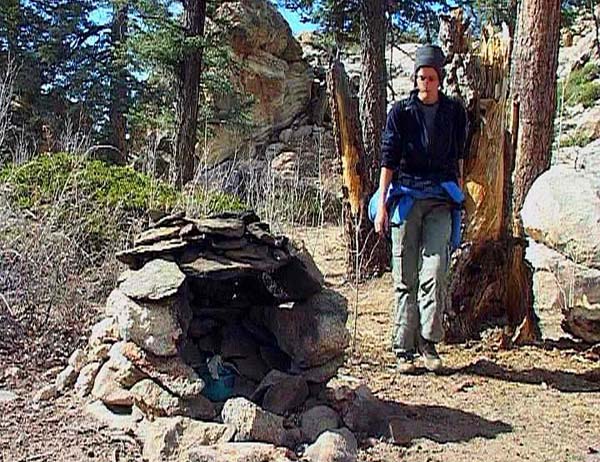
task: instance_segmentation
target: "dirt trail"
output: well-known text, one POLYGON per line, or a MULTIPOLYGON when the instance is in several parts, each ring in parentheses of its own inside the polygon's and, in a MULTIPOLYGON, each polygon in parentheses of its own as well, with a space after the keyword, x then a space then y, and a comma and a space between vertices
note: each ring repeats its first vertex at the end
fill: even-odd
MULTIPOLYGON (((360 286, 358 292, 343 280, 343 244, 340 228, 287 230, 288 235, 303 238, 326 276, 328 285, 348 297, 350 309, 349 330, 354 331, 354 308, 357 300, 356 344, 337 380, 342 383, 365 383, 395 416, 393 423, 393 433, 406 442, 404 446, 393 445, 376 436, 362 443, 358 460, 364 462, 386 461, 433 462, 522 461, 583 462, 593 449, 600 451, 600 364, 586 358, 577 344, 569 341, 548 341, 539 346, 500 352, 495 346, 494 331, 484 340, 463 345, 443 345, 440 349, 446 368, 443 375, 436 376, 421 370, 416 376, 399 376, 394 373, 393 356, 389 350, 391 282, 389 274, 360 286)), ((81 414, 83 402, 72 395, 61 397, 49 406, 38 408, 32 401, 32 391, 51 381, 57 370, 31 371, 22 376, 7 373, 13 365, 9 358, 0 356, 0 389, 9 389, 19 397, 15 401, 0 404, 0 462, 64 461, 141 461, 140 449, 131 438, 110 430, 81 414)), ((18 364, 22 371, 27 371, 27 364, 18 364)), ((555 313, 549 313, 548 319, 556 319, 555 313)))

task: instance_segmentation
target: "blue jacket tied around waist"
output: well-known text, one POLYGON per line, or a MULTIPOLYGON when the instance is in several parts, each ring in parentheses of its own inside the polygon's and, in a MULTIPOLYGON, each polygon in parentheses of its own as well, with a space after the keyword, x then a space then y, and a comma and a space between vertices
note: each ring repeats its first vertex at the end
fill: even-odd
MULTIPOLYGON (((436 198, 446 200, 450 200, 455 206, 452 210, 451 214, 452 222, 452 229, 450 245, 453 251, 460 245, 461 239, 461 211, 465 198, 464 194, 456 182, 452 181, 443 182, 438 185, 430 185, 425 188, 415 188, 404 185, 397 181, 393 181, 389 186, 385 203, 388 211, 389 222, 393 225, 400 225, 405 221, 413 205, 415 200, 436 198)), ((380 191, 378 190, 372 197, 369 204, 369 219, 374 222, 377 211, 380 191)))

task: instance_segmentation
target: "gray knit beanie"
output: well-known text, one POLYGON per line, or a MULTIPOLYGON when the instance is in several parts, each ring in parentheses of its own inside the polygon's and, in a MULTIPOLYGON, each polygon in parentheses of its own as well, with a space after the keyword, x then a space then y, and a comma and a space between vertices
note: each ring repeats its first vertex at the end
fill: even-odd
POLYGON ((431 67, 435 69, 439 77, 440 83, 443 81, 444 74, 443 73, 443 67, 445 63, 445 57, 443 51, 439 46, 427 44, 418 48, 416 52, 414 74, 416 83, 416 77, 418 70, 422 67, 431 67))

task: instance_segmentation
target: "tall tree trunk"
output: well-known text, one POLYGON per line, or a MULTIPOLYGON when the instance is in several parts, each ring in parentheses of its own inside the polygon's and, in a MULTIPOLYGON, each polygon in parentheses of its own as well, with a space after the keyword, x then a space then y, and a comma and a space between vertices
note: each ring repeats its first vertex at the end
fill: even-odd
POLYGON ((465 227, 463 238, 468 244, 460 249, 453 259, 444 324, 447 341, 460 341, 477 335, 483 323, 489 320, 506 316, 507 280, 506 273, 511 238, 510 225, 510 177, 512 169, 511 139, 507 124, 507 109, 509 104, 508 87, 510 63, 509 39, 483 29, 478 59, 473 59, 466 34, 468 26, 459 9, 451 15, 440 17, 440 41, 448 60, 445 84, 446 92, 464 101, 470 123, 470 131, 464 168, 466 201, 465 227))
POLYGON ((519 11, 517 31, 513 53, 512 98, 519 103, 519 119, 514 183, 513 208, 515 217, 518 217, 526 195, 536 178, 550 166, 553 123, 556 104, 556 73, 558 62, 560 19, 560 0, 523 0, 519 11))
POLYGON ((128 102, 127 80, 128 76, 124 56, 124 47, 127 39, 128 21, 128 5, 124 4, 115 10, 111 31, 111 37, 113 53, 112 60, 113 69, 111 78, 110 99, 110 143, 115 147, 118 152, 114 158, 117 164, 125 165, 127 161, 126 124, 125 113, 127 112, 128 102))
MULTIPOLYGON (((202 48, 185 43, 184 55, 180 65, 179 74, 177 106, 177 130, 175 152, 175 162, 173 166, 172 177, 173 181, 178 187, 182 187, 185 183, 193 179, 195 168, 195 151, 200 80, 202 57, 202 48)), ((203 37, 206 12, 206 0, 184 0, 183 25, 186 39, 195 38, 199 40, 203 37)))
MULTIPOLYGON (((509 37, 494 36, 484 29, 479 59, 480 68, 456 73, 450 67, 449 78, 455 78, 459 74, 478 77, 457 93, 474 97, 470 105, 474 131, 469 155, 465 163, 467 208, 466 239, 469 243, 454 260, 445 325, 448 340, 461 340, 476 335, 484 322, 500 318, 507 320, 507 327, 502 340, 504 344, 531 342, 539 337, 539 329, 533 307, 532 270, 524 259, 526 242, 519 215, 524 198, 536 177, 549 166, 555 95, 555 80, 557 61, 559 14, 558 0, 523 0, 519 17, 518 35, 514 43, 512 85, 508 94, 510 44, 509 37), (478 113, 479 109, 484 116, 482 125, 478 113)), ((452 65, 465 65, 474 60, 452 55, 452 65)), ((458 26, 450 24, 445 30, 460 30, 458 26)))
MULTIPOLYGON (((386 115, 386 86, 387 80, 385 60, 385 43, 387 26, 385 14, 386 0, 360 0, 361 72, 359 95, 359 110, 363 147, 362 151, 364 174, 362 179, 363 185, 363 194, 368 195, 374 192, 378 185, 381 137, 386 115)), ((358 216, 346 216, 346 229, 349 234, 347 238, 351 242, 348 269, 348 274, 364 276, 383 272, 389 264, 388 250, 385 241, 379 239, 365 213, 358 216)))
POLYGON ((513 299, 508 301, 513 307, 514 313, 519 315, 512 323, 520 322, 519 328, 512 339, 519 343, 531 342, 540 336, 533 307, 533 272, 531 267, 525 260, 525 235, 520 214, 526 196, 537 177, 550 167, 554 114, 556 107, 556 75, 558 60, 560 25, 560 0, 522 0, 520 7, 515 44, 513 51, 512 98, 518 108, 516 112, 518 119, 515 146, 515 167, 513 175, 512 217, 514 241, 515 245, 511 248, 510 290, 513 299))

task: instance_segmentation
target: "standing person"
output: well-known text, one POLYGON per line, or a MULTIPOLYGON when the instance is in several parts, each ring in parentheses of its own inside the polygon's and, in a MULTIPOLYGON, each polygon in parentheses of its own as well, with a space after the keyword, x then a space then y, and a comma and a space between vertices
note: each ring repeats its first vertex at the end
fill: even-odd
POLYGON ((465 198, 459 186, 462 182, 462 162, 466 133, 466 113, 461 103, 446 96, 441 90, 445 57, 439 46, 425 45, 417 49, 415 64, 415 88, 406 99, 394 104, 388 115, 382 141, 379 190, 371 202, 371 215, 375 215, 374 222, 376 232, 383 236, 391 227, 393 277, 395 298, 392 346, 397 359, 397 369, 401 374, 415 371, 415 356, 420 353, 425 368, 431 371, 439 371, 443 365, 434 345, 443 338, 442 318, 450 243, 457 247, 460 236, 460 209, 465 198))

